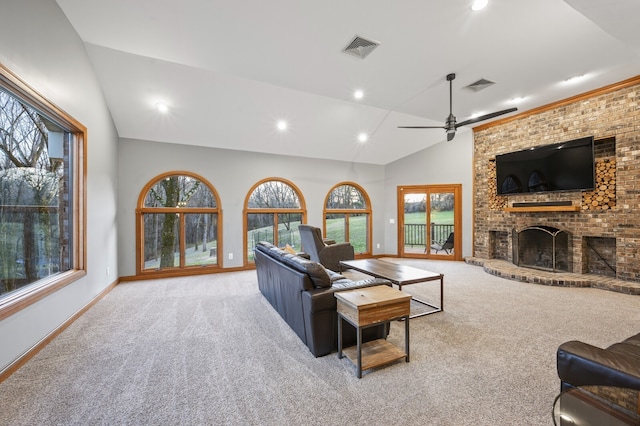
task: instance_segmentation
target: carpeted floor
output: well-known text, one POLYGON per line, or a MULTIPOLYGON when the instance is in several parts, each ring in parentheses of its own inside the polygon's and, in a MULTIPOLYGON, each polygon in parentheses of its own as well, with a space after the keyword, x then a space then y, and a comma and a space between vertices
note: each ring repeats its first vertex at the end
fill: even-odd
MULTIPOLYGON (((577 338, 602 347, 637 333, 640 322, 640 298, 598 289, 550 287, 510 281, 487 274, 479 267, 459 262, 393 260, 445 274, 445 311, 411 320, 411 363, 400 362, 367 372, 358 380, 349 361, 333 355, 315 358, 259 293, 254 271, 120 284, 17 372, 0 385, 0 424, 6 425, 438 425, 551 425, 551 407, 560 387, 555 368, 555 350, 560 343, 577 338)), ((405 291, 436 301, 438 285, 434 282, 405 286, 405 291)), ((390 340, 401 345, 404 337, 402 322, 393 322, 390 340)))

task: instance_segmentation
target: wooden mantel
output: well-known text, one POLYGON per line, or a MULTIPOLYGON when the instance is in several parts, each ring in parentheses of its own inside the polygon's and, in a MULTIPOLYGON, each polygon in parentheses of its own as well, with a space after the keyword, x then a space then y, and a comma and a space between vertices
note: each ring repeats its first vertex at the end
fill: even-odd
POLYGON ((580 206, 569 205, 571 206, 536 206, 514 207, 506 207, 504 210, 507 212, 576 212, 581 210, 580 206))

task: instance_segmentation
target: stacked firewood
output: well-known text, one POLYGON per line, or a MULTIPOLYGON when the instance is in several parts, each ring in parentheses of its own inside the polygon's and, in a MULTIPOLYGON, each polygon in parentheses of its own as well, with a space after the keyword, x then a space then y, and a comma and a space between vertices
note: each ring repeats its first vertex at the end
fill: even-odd
POLYGON ((501 210, 507 207, 507 196, 497 196, 497 189, 496 166, 495 161, 490 161, 489 163, 487 177, 488 175, 488 190, 489 210, 501 210))
POLYGON ((596 159, 596 185, 594 191, 585 191, 582 195, 582 210, 605 210, 613 208, 616 204, 616 162, 615 158, 596 159))

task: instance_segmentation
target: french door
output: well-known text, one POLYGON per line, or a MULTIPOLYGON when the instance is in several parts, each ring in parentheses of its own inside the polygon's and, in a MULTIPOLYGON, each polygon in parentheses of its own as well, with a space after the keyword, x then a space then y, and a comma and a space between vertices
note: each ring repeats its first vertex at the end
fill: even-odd
POLYGON ((461 184, 453 184, 449 185, 430 185, 398 186, 398 254, 402 257, 461 260, 461 217, 461 184))

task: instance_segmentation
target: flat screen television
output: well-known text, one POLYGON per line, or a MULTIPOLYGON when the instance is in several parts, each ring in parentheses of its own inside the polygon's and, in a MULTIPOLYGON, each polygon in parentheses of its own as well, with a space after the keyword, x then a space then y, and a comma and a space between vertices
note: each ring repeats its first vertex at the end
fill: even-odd
POLYGON ((595 174, 594 137, 590 136, 561 143, 534 147, 525 150, 503 154, 496 156, 497 194, 502 195, 556 191, 591 190, 595 188, 595 174))

